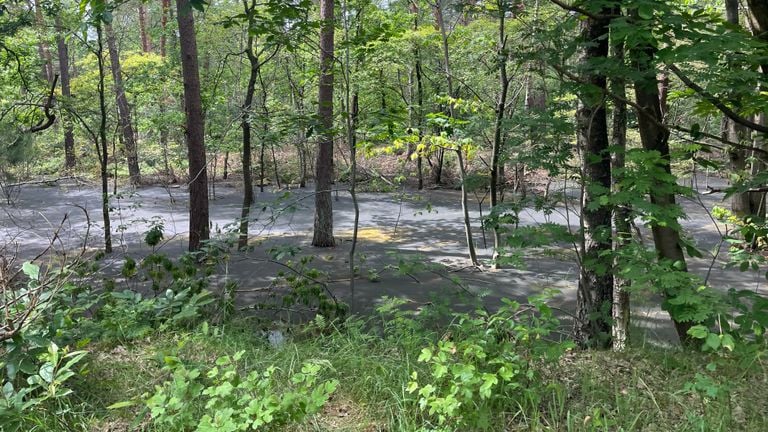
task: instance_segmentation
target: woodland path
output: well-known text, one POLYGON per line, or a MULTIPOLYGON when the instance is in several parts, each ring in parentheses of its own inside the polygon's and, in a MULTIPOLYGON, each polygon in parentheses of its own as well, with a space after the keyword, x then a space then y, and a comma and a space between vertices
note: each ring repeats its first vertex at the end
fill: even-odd
MULTIPOLYGON (((577 276, 574 253, 566 247, 549 253, 535 250, 526 252, 524 268, 476 271, 466 268, 463 226, 458 192, 449 190, 430 190, 421 192, 359 194, 361 214, 358 250, 362 277, 357 280, 355 302, 358 312, 370 312, 383 295, 410 299, 415 306, 439 297, 457 309, 474 307, 470 298, 449 279, 459 276, 471 292, 484 294, 483 303, 491 308, 505 297, 522 301, 551 287, 561 291, 551 305, 573 311, 577 276), (422 271, 405 276, 385 267, 396 262, 399 256, 422 262, 440 263, 447 267, 438 271, 422 271), (379 276, 369 278, 373 271, 379 276)), ((334 204, 334 219, 339 246, 328 249, 314 249, 310 245, 313 216, 313 197, 310 189, 258 193, 251 230, 256 247, 250 252, 233 254, 225 272, 239 283, 238 304, 246 306, 256 301, 252 290, 267 286, 281 268, 266 261, 268 248, 281 245, 299 246, 302 254, 315 255, 313 265, 328 271, 337 282, 330 285, 340 299, 348 296, 348 257, 353 219, 352 202, 345 190, 340 190, 334 204)), ((102 239, 100 192, 89 186, 65 185, 54 186, 25 185, 15 204, 0 206, 0 244, 18 244, 20 258, 33 257, 48 245, 52 233, 67 214, 67 219, 60 232, 61 243, 68 248, 80 248, 87 229, 85 213, 76 204, 88 210, 91 221, 89 246, 98 248, 102 239)), ((112 219, 115 253, 104 262, 118 270, 125 256, 140 257, 151 251, 141 239, 152 221, 163 220, 166 241, 161 250, 173 257, 186 250, 185 233, 188 222, 186 189, 149 186, 127 193, 113 203, 112 219)), ((704 259, 690 259, 691 270, 702 275, 710 272, 710 281, 715 287, 766 290, 763 274, 723 268, 725 247, 713 264, 711 250, 721 241, 717 226, 705 210, 722 203, 722 194, 714 193, 681 200, 689 219, 683 223, 686 231, 704 253, 704 259)), ((634 299, 637 306, 633 322, 639 337, 655 343, 674 342, 675 337, 667 315, 661 312, 653 299, 634 299)), ((240 213, 241 192, 238 188, 219 184, 211 204, 211 218, 215 233, 231 230, 240 213)), ((549 216, 528 208, 521 213, 521 225, 549 222, 566 224, 565 209, 561 208, 549 216)), ((470 199, 475 239, 481 259, 490 258, 491 250, 485 247, 480 228, 477 199, 470 199)), ((709 179, 709 186, 722 187, 722 181, 709 179)), ((578 217, 571 213, 571 225, 578 225, 578 217)), ((647 232, 642 235, 649 245, 652 241, 647 232)), ((482 212, 487 214, 487 200, 482 212)))

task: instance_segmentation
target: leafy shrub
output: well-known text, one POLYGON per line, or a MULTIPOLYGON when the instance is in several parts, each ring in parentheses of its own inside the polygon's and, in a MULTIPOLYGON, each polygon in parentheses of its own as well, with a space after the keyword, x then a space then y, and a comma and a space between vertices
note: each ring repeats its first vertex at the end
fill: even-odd
POLYGON ((318 314, 331 319, 342 318, 348 313, 348 305, 338 300, 329 286, 330 274, 311 265, 314 260, 314 256, 297 256, 301 249, 290 246, 286 247, 275 247, 268 250, 270 261, 281 266, 284 270, 278 272, 263 300, 254 305, 255 309, 286 311, 300 311, 309 315, 318 314))
MULTIPOLYGON (((2 398, 0 398, 0 430, 7 431, 25 430, 24 419, 29 418, 32 411, 50 409, 52 403, 66 404, 65 398, 73 392, 66 385, 69 380, 80 372, 78 367, 86 355, 85 351, 69 351, 67 347, 61 348, 53 342, 48 342, 46 350, 36 355, 30 355, 29 347, 20 336, 5 346, 11 349, 6 352, 6 358, 2 365, 5 372, 2 385, 2 398)), ((62 406, 58 406, 58 413, 62 412, 62 406)), ((37 352, 38 348, 31 351, 37 352)))
POLYGON ((256 430, 298 422, 320 410, 335 390, 338 384, 336 380, 319 381, 319 375, 323 366, 318 362, 309 362, 302 364, 301 371, 290 376, 290 389, 275 377, 279 369, 272 365, 262 371, 253 371, 247 374, 242 373, 240 364, 244 351, 240 351, 233 356, 219 357, 212 368, 205 369, 188 367, 175 357, 166 357, 166 368, 172 372, 171 379, 155 389, 155 393, 146 400, 146 405, 155 424, 166 430, 227 431, 256 430))
POLYGON ((443 430, 489 429, 496 410, 520 405, 527 401, 536 403, 541 385, 537 376, 535 366, 539 362, 557 360, 566 349, 572 346, 570 342, 558 343, 547 339, 558 326, 558 322, 543 299, 532 299, 530 305, 522 305, 513 301, 505 300, 505 304, 498 312, 491 314, 480 310, 475 317, 466 314, 456 315, 456 322, 436 345, 424 348, 417 359, 429 367, 429 376, 421 377, 414 371, 406 391, 415 395, 419 409, 426 413, 428 420, 443 430))
POLYGON ((116 292, 105 293, 92 319, 86 319, 81 323, 80 330, 83 337, 111 341, 127 341, 142 338, 156 330, 187 327, 204 316, 204 308, 214 301, 212 293, 206 289, 195 294, 191 288, 185 288, 178 292, 168 289, 162 296, 154 297, 145 297, 140 293, 127 290, 116 292))

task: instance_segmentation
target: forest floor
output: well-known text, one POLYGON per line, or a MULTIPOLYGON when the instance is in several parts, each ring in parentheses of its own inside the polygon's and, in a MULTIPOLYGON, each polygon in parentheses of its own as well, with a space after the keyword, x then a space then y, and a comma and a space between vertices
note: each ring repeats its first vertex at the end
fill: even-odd
MULTIPOLYGON (((453 190, 436 189, 420 191, 408 190, 391 193, 360 193, 360 230, 357 250, 361 276, 356 281, 355 312, 368 313, 385 296, 405 298, 415 306, 431 301, 443 301, 455 309, 475 308, 473 298, 465 293, 481 294, 485 306, 498 305, 501 297, 522 301, 551 287, 560 291, 550 305, 569 311, 574 310, 575 285, 578 278, 575 253, 568 247, 525 250, 520 268, 478 269, 468 266, 459 193, 453 190), (409 264, 432 263, 437 265, 404 274, 393 267, 403 260, 409 264), (463 282, 460 287, 454 280, 457 275, 463 282)), ((300 254, 315 256, 311 265, 327 271, 333 281, 329 286, 339 299, 349 300, 349 258, 354 214, 350 196, 342 184, 334 201, 334 224, 338 241, 335 248, 317 249, 310 246, 313 222, 313 195, 311 189, 258 191, 251 229, 253 249, 247 252, 233 252, 222 275, 238 282, 238 306, 246 307, 257 302, 262 288, 268 287, 282 267, 269 259, 267 249, 282 246, 301 247, 300 254)), ((53 186, 25 185, 13 204, 0 206, 0 245, 19 244, 19 259, 32 258, 48 246, 53 232, 61 225, 58 244, 69 250, 80 249, 87 235, 88 248, 100 248, 103 235, 100 192, 92 185, 58 184, 53 186)), ((113 203, 112 222, 115 253, 103 262, 117 273, 126 256, 140 258, 152 251, 143 241, 144 232, 154 223, 162 222, 166 239, 159 251, 176 257, 186 250, 185 233, 188 227, 187 190, 180 187, 145 186, 134 191, 125 191, 113 203)), ((689 267, 715 287, 766 290, 762 274, 725 268, 727 245, 716 255, 712 253, 720 243, 724 226, 713 221, 708 212, 716 205, 728 206, 719 192, 680 199, 689 219, 682 225, 704 254, 703 258, 690 260, 689 267)), ((673 345, 677 341, 668 316, 658 308, 658 299, 635 299, 633 321, 637 340, 673 345)), ((234 221, 240 216, 241 190, 232 184, 219 183, 211 197, 210 212, 215 236, 237 229, 234 221)), ((532 225, 547 222, 570 225, 577 230, 578 216, 574 210, 561 207, 548 215, 527 207, 520 214, 520 225, 532 225)), ((488 261, 491 257, 492 236, 480 230, 480 215, 477 197, 471 195, 470 206, 475 240, 481 260, 488 261)), ((722 180, 709 178, 706 185, 718 188, 723 187, 722 180)), ((650 234, 641 229, 645 243, 651 244, 650 234)), ((481 210, 487 216, 487 199, 481 210)), ((703 180, 698 192, 706 191, 703 180)))

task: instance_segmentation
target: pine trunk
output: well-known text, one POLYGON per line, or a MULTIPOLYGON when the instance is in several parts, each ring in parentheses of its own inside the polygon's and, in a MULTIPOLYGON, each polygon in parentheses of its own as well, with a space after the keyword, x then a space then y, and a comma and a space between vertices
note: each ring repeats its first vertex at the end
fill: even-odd
POLYGON ((333 104, 334 78, 333 74, 334 60, 334 0, 320 0, 320 17, 321 21, 320 36, 320 77, 318 97, 318 115, 322 129, 319 142, 316 163, 314 235, 312 245, 318 247, 331 247, 335 245, 333 234, 333 219, 331 187, 334 169, 333 158, 333 104))
POLYGON ((147 30, 147 14, 146 9, 143 3, 140 3, 138 7, 138 14, 140 34, 142 46, 143 53, 150 53, 152 50, 152 44, 150 36, 147 30))
POLYGON ((188 184, 190 197, 189 251, 196 251, 200 249, 201 243, 209 238, 208 178, 207 173, 206 153, 204 135, 204 123, 200 87, 199 69, 193 10, 188 0, 176 0, 177 16, 181 57, 182 73, 184 85, 184 101, 186 117, 186 140, 188 152, 189 170, 188 184))

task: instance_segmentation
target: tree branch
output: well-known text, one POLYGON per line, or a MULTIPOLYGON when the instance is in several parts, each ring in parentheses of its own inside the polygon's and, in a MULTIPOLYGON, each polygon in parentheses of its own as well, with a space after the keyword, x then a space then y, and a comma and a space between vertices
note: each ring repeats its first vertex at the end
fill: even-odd
POLYGON ((708 92, 685 75, 674 65, 670 64, 666 67, 671 71, 688 87, 693 90, 707 101, 713 105, 731 120, 750 129, 764 133, 768 133, 768 127, 751 121, 748 119, 739 115, 727 106, 719 99, 708 92))
POLYGON ((40 120, 37 124, 24 131, 25 132, 33 133, 42 131, 49 128, 54 122, 57 116, 51 111, 53 107, 54 103, 54 95, 55 89, 59 76, 57 73, 51 83, 51 89, 45 104, 43 106, 45 117, 45 119, 40 120))

